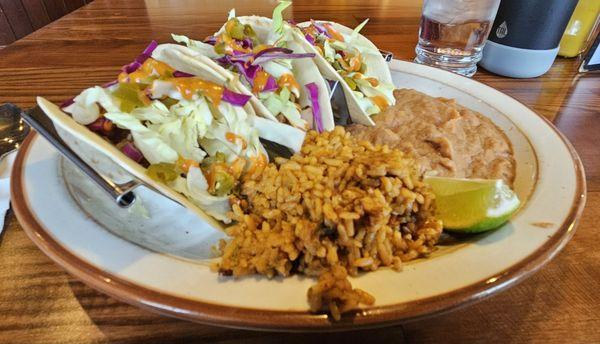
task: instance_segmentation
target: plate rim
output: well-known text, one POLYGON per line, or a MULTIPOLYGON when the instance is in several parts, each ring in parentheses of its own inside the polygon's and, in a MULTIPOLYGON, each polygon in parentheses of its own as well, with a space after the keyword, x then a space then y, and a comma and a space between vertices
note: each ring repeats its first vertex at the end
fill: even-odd
MULTIPOLYGON (((553 258, 573 236, 586 203, 586 184, 584 168, 580 157, 568 139, 547 119, 517 99, 482 82, 465 78, 509 97, 527 108, 532 113, 542 119, 559 138, 568 150, 575 170, 576 180, 575 194, 568 214, 558 230, 541 246, 525 258, 498 273, 496 280, 491 283, 487 278, 452 291, 418 300, 384 306, 378 306, 361 309, 343 316, 341 321, 332 322, 323 314, 314 314, 307 311, 281 311, 227 306, 171 295, 135 284, 98 268, 75 255, 56 241, 38 220, 30 207, 24 194, 24 164, 30 148, 35 139, 40 137, 34 132, 30 133, 20 148, 13 167, 10 185, 11 201, 16 217, 28 236, 46 255, 76 278, 93 288, 116 299, 134 306, 160 314, 210 325, 259 330, 292 331, 338 331, 351 329, 381 327, 418 319, 446 312, 468 305, 499 292, 523 280, 538 270, 553 258)), ((413 63, 406 61, 399 61, 405 63, 413 63)))

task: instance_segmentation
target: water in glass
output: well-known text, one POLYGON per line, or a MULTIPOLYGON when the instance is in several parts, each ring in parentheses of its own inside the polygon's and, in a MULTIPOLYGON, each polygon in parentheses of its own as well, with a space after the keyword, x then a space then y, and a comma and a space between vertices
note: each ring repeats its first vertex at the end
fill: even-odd
POLYGON ((481 53, 490 30, 499 4, 499 0, 425 0, 420 24, 419 41, 416 50, 417 57, 415 61, 449 70, 470 77, 476 72, 476 64, 481 58, 481 53))

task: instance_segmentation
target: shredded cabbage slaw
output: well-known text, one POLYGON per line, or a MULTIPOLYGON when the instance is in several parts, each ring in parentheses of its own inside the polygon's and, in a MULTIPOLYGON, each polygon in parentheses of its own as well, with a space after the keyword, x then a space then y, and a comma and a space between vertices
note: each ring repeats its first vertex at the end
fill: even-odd
POLYGON ((149 57, 156 44, 151 44, 134 62, 124 67, 117 83, 104 87, 95 86, 85 90, 62 108, 77 122, 89 128, 113 143, 132 159, 146 167, 149 176, 181 193, 212 216, 226 223, 230 221, 227 215, 230 209, 228 196, 240 179, 243 173, 265 165, 267 156, 253 122, 243 108, 250 97, 184 73, 179 73, 166 64, 149 57))
POLYGON ((360 41, 359 34, 368 21, 368 19, 359 24, 350 34, 339 33, 330 23, 311 20, 309 26, 299 26, 303 36, 316 50, 336 71, 353 92, 362 110, 368 115, 379 113, 395 102, 393 95, 394 85, 383 82, 370 74, 370 68, 365 57, 368 55, 379 56, 380 52, 360 41))
MULTIPOLYGON (((172 35, 174 40, 216 61, 222 66, 241 75, 241 80, 261 101, 269 111, 283 122, 303 130, 309 129, 309 123, 300 116, 304 110, 298 101, 301 94, 300 85, 296 82, 294 74, 300 72, 293 69, 291 60, 302 58, 313 58, 316 54, 303 51, 294 51, 288 48, 288 41, 294 39, 290 26, 284 22, 282 13, 292 2, 283 0, 275 8, 273 13, 271 30, 266 41, 260 41, 252 26, 248 24, 242 24, 236 16, 234 10, 230 11, 228 19, 222 30, 213 36, 207 37, 204 42, 197 41, 181 35, 172 35)), ((312 112, 312 107, 319 102, 312 101, 310 106, 312 112)))

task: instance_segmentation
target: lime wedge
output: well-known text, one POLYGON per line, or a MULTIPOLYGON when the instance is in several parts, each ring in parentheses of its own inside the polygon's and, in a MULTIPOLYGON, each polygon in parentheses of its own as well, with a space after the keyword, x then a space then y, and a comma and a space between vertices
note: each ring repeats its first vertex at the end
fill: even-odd
POLYGON ((503 180, 470 179, 439 177, 425 177, 425 182, 430 185, 436 197, 437 217, 442 220, 445 230, 454 232, 475 233, 491 230, 504 224, 519 207, 520 202, 517 196, 503 180))

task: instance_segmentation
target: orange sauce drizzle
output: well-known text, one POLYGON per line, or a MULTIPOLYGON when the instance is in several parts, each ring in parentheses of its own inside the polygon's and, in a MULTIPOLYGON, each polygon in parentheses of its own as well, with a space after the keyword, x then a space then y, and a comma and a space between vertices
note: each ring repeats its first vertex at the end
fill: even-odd
POLYGON ((316 37, 318 34, 318 30, 313 26, 315 25, 311 25, 302 29, 305 34, 308 34, 314 37, 316 37))
POLYGON ((286 87, 291 90, 295 90, 293 89, 299 90, 300 88, 299 84, 297 82, 292 74, 284 74, 279 78, 278 82, 278 86, 281 88, 286 87))
POLYGON ((344 37, 337 31, 328 23, 323 23, 323 25, 331 37, 339 41, 340 41, 344 42, 344 37))
POLYGON ((249 168, 245 176, 249 176, 257 172, 259 173, 267 166, 268 162, 268 161, 267 157, 263 154, 259 154, 258 156, 250 158, 251 163, 249 168))
POLYGON ((351 71, 351 67, 350 66, 347 62, 347 61, 340 57, 339 58, 338 56, 337 61, 340 65, 345 71, 351 71))
POLYGON ((247 145, 247 142, 240 136, 236 134, 231 132, 227 132, 225 135, 226 140, 229 142, 237 145, 239 140, 240 143, 241 141, 242 149, 246 149, 247 145))
POLYGON ((102 129, 106 132, 110 132, 113 128, 113 122, 109 120, 105 120, 102 125, 102 129))
POLYGON ((373 77, 369 77, 365 79, 372 85, 370 86, 377 87, 379 85, 379 81, 375 78, 373 77))
POLYGON ((229 170, 236 180, 240 177, 243 172, 246 163, 245 159, 239 157, 229 166, 229 170))
POLYGON ((265 87, 267 83, 269 76, 269 74, 261 70, 262 71, 258 71, 256 76, 254 80, 253 91, 253 93, 258 93, 262 91, 265 87))
POLYGON ((381 109, 379 110, 383 110, 389 106, 388 102, 387 101, 384 96, 378 95, 376 96, 370 97, 370 99, 381 109))
POLYGON ((195 161, 192 159, 186 159, 180 156, 179 157, 176 163, 176 164, 183 172, 188 173, 189 169, 192 167, 199 167, 199 163, 195 161))
POLYGON ((174 78, 169 80, 182 95, 184 99, 191 100, 196 93, 200 92, 211 100, 212 103, 216 106, 218 106, 221 100, 223 92, 223 87, 211 82, 202 80, 192 77, 184 77, 180 78, 174 78))
POLYGON ((350 71, 360 71, 360 70, 362 63, 362 58, 360 54, 360 53, 357 52, 356 55, 352 56, 349 60, 349 63, 350 71))
POLYGON ((220 164, 215 163, 211 165, 208 171, 204 174, 207 181, 208 187, 208 191, 210 192, 214 192, 216 170, 220 164))
POLYGON ((227 45, 232 48, 232 50, 240 51, 246 53, 253 51, 249 48, 244 48, 240 45, 237 42, 237 41, 230 37, 226 34, 222 34, 224 35, 221 35, 221 38, 226 44, 227 45))
POLYGON ((364 77, 365 76, 361 73, 359 72, 357 72, 353 74, 352 78, 355 79, 363 79, 364 77))
POLYGON ((119 74, 118 78, 119 82, 142 83, 148 83, 153 79, 164 77, 170 77, 175 70, 167 64, 156 60, 149 57, 142 65, 139 69, 129 74, 123 73, 119 74))
POLYGON ((321 56, 324 56, 324 49, 322 45, 318 44, 314 46, 315 48, 321 56))

